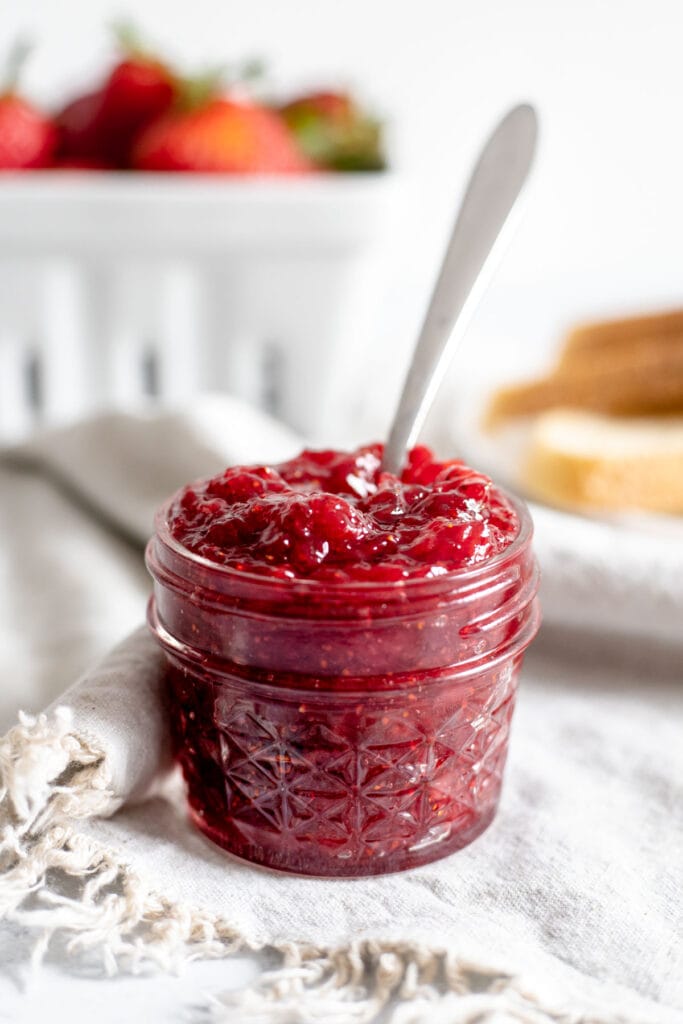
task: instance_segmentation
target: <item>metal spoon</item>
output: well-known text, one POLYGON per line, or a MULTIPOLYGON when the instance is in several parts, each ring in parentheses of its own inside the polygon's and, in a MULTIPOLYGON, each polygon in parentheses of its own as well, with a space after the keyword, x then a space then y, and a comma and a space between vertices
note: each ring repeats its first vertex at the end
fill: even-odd
POLYGON ((437 392, 451 358, 484 291, 501 250, 503 228, 510 225, 510 214, 526 180, 533 160, 538 130, 536 113, 531 105, 519 105, 508 112, 489 137, 474 168, 459 210, 408 372, 384 453, 382 469, 398 475, 403 468, 408 450, 414 444, 437 392))

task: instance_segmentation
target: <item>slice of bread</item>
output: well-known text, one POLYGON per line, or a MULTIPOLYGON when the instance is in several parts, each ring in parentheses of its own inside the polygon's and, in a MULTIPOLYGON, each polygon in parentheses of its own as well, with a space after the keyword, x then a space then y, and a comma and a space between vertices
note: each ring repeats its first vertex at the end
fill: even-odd
POLYGON ((582 324, 572 329, 566 336, 558 364, 559 371, 590 358, 600 359, 610 357, 619 358, 621 353, 627 352, 632 356, 639 347, 645 348, 660 347, 663 357, 683 346, 683 311, 675 310, 667 312, 582 324))
POLYGON ((487 425, 495 427, 504 421, 562 406, 626 416, 683 413, 683 312, 671 312, 662 314, 586 325, 575 329, 567 336, 555 367, 545 378, 506 387, 498 391, 491 400, 486 418, 487 425))
POLYGON ((683 411, 683 346, 679 358, 660 362, 657 352, 642 352, 639 358, 627 363, 616 359, 605 360, 604 365, 585 365, 539 380, 500 389, 491 400, 486 417, 486 426, 495 427, 508 419, 531 415, 557 407, 571 407, 616 415, 669 415, 683 411))
POLYGON ((540 415, 533 425, 530 445, 523 470, 524 485, 531 496, 548 503, 570 508, 612 510, 647 510, 668 513, 683 513, 683 416, 667 418, 630 418, 616 419, 571 409, 558 409, 540 415))

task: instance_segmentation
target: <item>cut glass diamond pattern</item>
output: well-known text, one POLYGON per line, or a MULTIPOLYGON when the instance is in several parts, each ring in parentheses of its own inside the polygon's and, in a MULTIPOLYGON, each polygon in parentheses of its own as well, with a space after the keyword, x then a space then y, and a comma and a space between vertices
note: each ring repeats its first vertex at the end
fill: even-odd
POLYGON ((176 719, 179 724, 176 740, 196 818, 211 836, 213 828, 232 837, 230 848, 243 855, 284 846, 307 853, 315 846, 322 873, 342 873, 345 861, 404 855, 419 863, 420 852, 440 843, 462 845, 491 819, 499 794, 513 704, 515 677, 492 673, 475 687, 458 694, 456 685, 440 681, 438 693, 414 701, 407 719, 404 702, 394 707, 389 697, 365 703, 343 718, 335 711, 332 728, 324 698, 309 701, 304 709, 278 698, 251 700, 222 691, 217 698, 212 687, 177 685, 176 696, 182 690, 186 713, 176 719), (207 777, 220 784, 207 802, 207 777))

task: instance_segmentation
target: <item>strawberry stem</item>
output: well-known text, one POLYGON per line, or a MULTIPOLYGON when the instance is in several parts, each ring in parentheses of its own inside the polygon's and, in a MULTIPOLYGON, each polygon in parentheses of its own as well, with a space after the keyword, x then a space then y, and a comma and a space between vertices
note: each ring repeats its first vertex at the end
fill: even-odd
POLYGON ((10 50, 5 63, 4 76, 0 85, 0 94, 11 94, 15 92, 18 86, 22 71, 27 58, 33 47, 33 43, 27 38, 20 37, 15 42, 10 50))
POLYGON ((200 73, 182 78, 180 85, 178 105, 184 110, 193 110, 203 106, 219 94, 225 76, 226 68, 222 66, 207 69, 200 73))
POLYGON ((262 58, 256 57, 245 59, 241 64, 238 64, 233 75, 233 80, 240 82, 249 82, 258 80, 263 78, 266 73, 267 68, 266 63, 262 58))
POLYGON ((156 59, 154 54, 143 42, 140 32, 132 21, 120 20, 112 23, 111 28, 117 47, 125 57, 152 60, 156 59))
POLYGON ((256 57, 239 63, 225 64, 208 68, 198 74, 184 77, 181 81, 179 105, 183 110, 197 109, 230 88, 241 83, 249 84, 263 77, 265 73, 265 63, 256 57))
POLYGON ((112 33, 120 50, 128 56, 141 56, 144 52, 144 48, 139 33, 132 22, 114 22, 112 26, 112 33))

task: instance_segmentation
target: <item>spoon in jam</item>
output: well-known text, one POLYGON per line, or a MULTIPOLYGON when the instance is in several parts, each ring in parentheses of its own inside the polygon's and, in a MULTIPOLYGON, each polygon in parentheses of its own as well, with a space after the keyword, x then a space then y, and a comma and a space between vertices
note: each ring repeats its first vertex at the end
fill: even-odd
POLYGON ((512 211, 526 181, 533 161, 538 131, 537 117, 533 106, 523 104, 511 109, 497 126, 485 144, 469 180, 451 235, 406 378, 383 457, 382 469, 399 476, 405 464, 407 452, 414 444, 441 383, 451 358, 488 283, 506 236, 510 233, 512 211))

